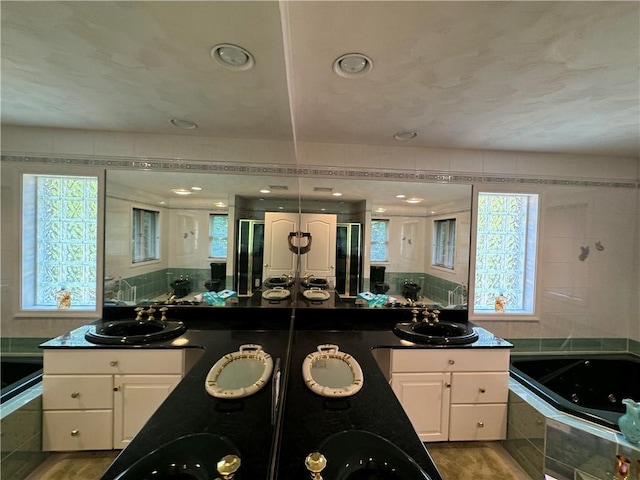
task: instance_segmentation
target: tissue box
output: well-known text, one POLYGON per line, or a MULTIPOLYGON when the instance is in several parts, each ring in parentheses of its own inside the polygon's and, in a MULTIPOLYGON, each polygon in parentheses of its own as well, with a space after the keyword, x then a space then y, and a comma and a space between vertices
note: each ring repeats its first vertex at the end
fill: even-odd
POLYGON ((362 292, 357 294, 357 298, 360 298, 368 302, 369 302, 374 299, 376 295, 374 293, 367 291, 366 292, 362 292))
POLYGON ((237 297, 237 293, 236 292, 231 290, 226 289, 221 291, 217 293, 217 295, 224 300, 225 300, 232 297, 237 297))

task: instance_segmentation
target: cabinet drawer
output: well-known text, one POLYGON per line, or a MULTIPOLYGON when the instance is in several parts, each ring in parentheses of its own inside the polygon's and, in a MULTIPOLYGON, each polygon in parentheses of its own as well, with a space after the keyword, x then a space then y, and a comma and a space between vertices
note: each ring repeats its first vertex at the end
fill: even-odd
POLYGON ((451 402, 455 404, 462 403, 506 403, 508 399, 508 386, 509 376, 508 372, 482 372, 466 373, 458 372, 452 374, 452 381, 451 402))
POLYGON ((43 410, 90 409, 110 409, 113 405, 113 377, 109 375, 43 375, 43 410))
POLYGON ((495 440, 506 438, 507 414, 507 404, 483 404, 481 405, 452 405, 450 411, 449 440, 456 441, 495 440))
POLYGON ((89 411, 46 411, 43 415, 43 451, 107 450, 113 449, 113 416, 111 410, 91 410, 89 411))
POLYGON ((114 349, 45 349, 44 354, 44 374, 80 374, 84 373, 99 374, 183 374, 183 351, 179 349, 139 349, 133 350, 113 348, 114 349))
POLYGON ((509 349, 456 349, 452 348, 435 350, 431 349, 392 349, 391 372, 444 372, 467 371, 473 372, 478 371, 509 371, 509 349))

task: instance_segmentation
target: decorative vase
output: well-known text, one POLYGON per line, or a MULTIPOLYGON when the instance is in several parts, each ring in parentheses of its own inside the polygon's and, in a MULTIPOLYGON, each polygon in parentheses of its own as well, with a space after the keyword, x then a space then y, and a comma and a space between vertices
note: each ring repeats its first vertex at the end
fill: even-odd
POLYGON ((625 438, 631 443, 636 444, 640 444, 640 402, 636 402, 628 398, 622 400, 622 403, 626 405, 626 413, 621 416, 618 421, 621 431, 625 438))

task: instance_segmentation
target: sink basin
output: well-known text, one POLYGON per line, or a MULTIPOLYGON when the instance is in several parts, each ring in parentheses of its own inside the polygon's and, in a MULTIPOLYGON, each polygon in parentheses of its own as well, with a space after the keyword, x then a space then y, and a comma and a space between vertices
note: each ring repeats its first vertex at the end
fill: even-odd
POLYGON ((319 278, 309 278, 311 279, 302 280, 302 286, 306 288, 312 288, 327 289, 328 287, 328 283, 327 279, 319 278))
POLYGON ((331 294, 326 290, 321 289, 317 288, 305 290, 301 293, 305 298, 311 301, 315 301, 319 302, 328 300, 330 298, 331 294))
POLYGON ((149 321, 145 320, 121 320, 119 321, 104 322, 97 325, 93 325, 85 334, 85 339, 90 342, 96 344, 118 345, 125 344, 143 344, 166 340, 177 337, 187 330, 183 322, 154 320, 149 321))
POLYGON ((269 300, 275 300, 279 301, 288 298, 290 295, 290 290, 280 287, 268 289, 262 293, 262 298, 269 300))
POLYGON ((393 330, 396 335, 401 338, 416 343, 446 345, 457 345, 473 343, 479 338, 478 333, 469 324, 440 321, 436 323, 417 322, 419 323, 400 323, 396 324, 393 330))
POLYGON ((263 282, 263 286, 268 289, 272 289, 278 287, 283 288, 287 288, 293 286, 293 279, 289 277, 285 276, 281 276, 279 277, 269 277, 263 282))
MULTIPOLYGON (((237 449, 227 438, 208 433, 195 433, 178 438, 164 445, 141 458, 114 479, 117 480, 152 480, 169 479, 192 480, 209 480, 220 477, 217 468, 217 463, 224 457, 228 455, 240 456, 237 449)), ((241 468, 235 478, 241 479, 241 468)))
POLYGON ((327 438, 317 450, 326 458, 326 466, 321 473, 323 478, 334 480, 349 480, 372 479, 386 480, 419 479, 430 480, 430 476, 409 456, 402 450, 384 438, 372 433, 361 430, 350 430, 337 433, 327 438))

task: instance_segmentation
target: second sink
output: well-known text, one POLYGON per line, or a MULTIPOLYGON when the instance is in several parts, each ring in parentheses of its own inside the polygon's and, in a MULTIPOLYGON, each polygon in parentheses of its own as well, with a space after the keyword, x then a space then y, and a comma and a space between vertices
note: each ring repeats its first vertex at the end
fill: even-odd
POLYGON ((90 342, 96 344, 114 345, 129 344, 143 344, 166 340, 179 336, 187 330, 183 322, 163 320, 120 320, 118 321, 103 322, 96 325, 92 325, 89 330, 85 333, 85 339, 90 342))
POLYGON ((473 343, 479 338, 478 334, 470 324, 441 321, 437 322, 422 322, 400 323, 396 324, 393 330, 396 335, 401 338, 415 343, 445 345, 457 345, 473 343))

